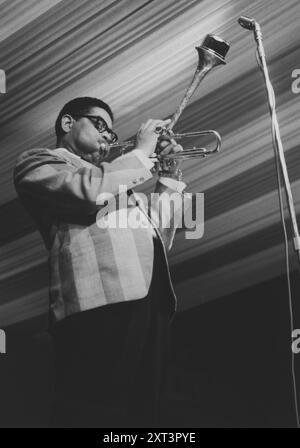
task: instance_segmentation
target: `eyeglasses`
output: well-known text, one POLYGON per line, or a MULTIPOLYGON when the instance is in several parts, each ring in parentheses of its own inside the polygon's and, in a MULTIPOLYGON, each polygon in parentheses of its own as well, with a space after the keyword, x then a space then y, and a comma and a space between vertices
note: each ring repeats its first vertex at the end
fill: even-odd
POLYGON ((111 130, 108 126, 106 122, 102 117, 94 115, 73 115, 73 118, 88 118, 93 124, 99 133, 103 133, 106 132, 108 133, 110 137, 111 143, 114 143, 118 141, 118 137, 116 133, 111 130))

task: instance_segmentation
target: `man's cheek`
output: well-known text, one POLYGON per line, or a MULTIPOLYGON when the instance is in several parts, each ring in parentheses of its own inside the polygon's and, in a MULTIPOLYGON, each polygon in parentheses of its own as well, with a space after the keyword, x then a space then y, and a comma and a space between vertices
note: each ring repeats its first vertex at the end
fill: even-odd
POLYGON ((99 146, 98 139, 92 134, 86 132, 82 135, 81 140, 81 147, 84 152, 92 153, 97 151, 99 150, 99 146))

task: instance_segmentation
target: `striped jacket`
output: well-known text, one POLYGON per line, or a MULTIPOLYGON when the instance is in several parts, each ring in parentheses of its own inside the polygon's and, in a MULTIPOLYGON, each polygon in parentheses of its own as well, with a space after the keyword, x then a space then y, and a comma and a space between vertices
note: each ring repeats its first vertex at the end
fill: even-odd
MULTIPOLYGON (((22 202, 36 222, 49 252, 50 286, 50 306, 56 322, 71 314, 113 303, 141 299, 147 295, 151 282, 153 262, 153 236, 158 237, 164 246, 164 252, 171 247, 177 224, 182 212, 182 203, 188 206, 182 199, 174 206, 169 228, 161 228, 158 216, 159 200, 151 204, 151 221, 144 206, 137 196, 132 196, 126 213, 138 210, 147 225, 139 226, 130 225, 125 228, 98 225, 97 218, 105 204, 97 199, 103 194, 110 194, 119 199, 115 214, 123 213, 120 207, 122 194, 128 196, 128 192, 119 193, 119 186, 124 185, 129 190, 151 178, 152 174, 134 153, 123 156, 110 163, 102 163, 98 168, 62 148, 54 149, 39 148, 26 151, 18 157, 14 172, 14 181, 16 190, 22 202)), ((156 192, 168 195, 174 191, 157 181, 156 192)), ((176 305, 176 299, 172 288, 174 300, 171 306, 174 313, 176 305)))

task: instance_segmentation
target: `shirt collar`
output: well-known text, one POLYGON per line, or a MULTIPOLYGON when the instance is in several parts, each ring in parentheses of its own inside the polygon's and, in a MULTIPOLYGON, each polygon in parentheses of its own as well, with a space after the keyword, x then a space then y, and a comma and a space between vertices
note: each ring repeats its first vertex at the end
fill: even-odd
POLYGON ((75 157, 82 160, 81 157, 74 153, 73 153, 65 148, 63 147, 58 147, 60 148, 56 148, 56 150, 61 150, 68 153, 69 154, 70 154, 75 157))

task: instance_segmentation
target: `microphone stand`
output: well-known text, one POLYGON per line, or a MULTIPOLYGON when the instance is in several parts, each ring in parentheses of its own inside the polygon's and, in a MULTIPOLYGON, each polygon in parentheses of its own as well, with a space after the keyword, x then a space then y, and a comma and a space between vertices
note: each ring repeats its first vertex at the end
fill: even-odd
POLYGON ((269 75, 263 43, 261 27, 255 20, 253 26, 254 36, 257 43, 257 48, 258 64, 263 74, 268 97, 268 101, 272 122, 273 145, 275 153, 278 157, 282 174, 287 201, 289 213, 291 219, 293 235, 293 241, 294 249, 297 254, 297 259, 300 267, 300 239, 296 216, 295 208, 292 193, 285 157, 280 133, 276 110, 276 103, 274 91, 269 75))
MULTIPOLYGON (((300 268, 300 240, 296 216, 293 198, 287 168, 278 122, 276 110, 276 102, 274 90, 270 80, 263 43, 261 27, 253 18, 245 17, 241 16, 238 21, 241 26, 249 30, 253 30, 255 39, 257 44, 257 62, 263 74, 268 97, 268 101, 272 124, 272 128, 273 146, 275 154, 279 185, 279 195, 282 217, 284 227, 284 218, 280 187, 280 178, 279 167, 280 167, 282 174, 289 212, 292 224, 294 248, 297 254, 297 259, 299 263, 298 267, 300 268)), ((294 354, 292 356, 292 371, 294 391, 295 411, 296 411, 297 427, 300 428, 298 407, 297 388, 295 373, 294 354)), ((290 283, 288 279, 291 326, 292 331, 293 329, 293 316, 290 283)))

